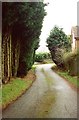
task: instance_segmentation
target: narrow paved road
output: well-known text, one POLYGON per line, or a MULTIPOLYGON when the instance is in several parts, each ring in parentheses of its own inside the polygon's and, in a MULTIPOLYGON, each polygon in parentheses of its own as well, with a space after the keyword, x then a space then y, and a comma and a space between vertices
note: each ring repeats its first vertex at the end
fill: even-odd
POLYGON ((37 79, 36 80, 33 84, 31 88, 15 102, 11 105, 4 111, 3 112, 3 118, 77 118, 77 92, 72 89, 65 80, 64 80, 53 71, 50 69, 51 67, 50 63, 49 65, 39 65, 36 70, 37 79))

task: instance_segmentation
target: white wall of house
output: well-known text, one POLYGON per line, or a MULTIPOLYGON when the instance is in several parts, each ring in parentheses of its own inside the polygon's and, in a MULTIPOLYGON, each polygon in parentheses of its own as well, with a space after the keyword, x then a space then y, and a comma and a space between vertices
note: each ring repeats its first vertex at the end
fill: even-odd
POLYGON ((76 41, 74 37, 74 33, 72 33, 72 51, 74 51, 76 47, 76 41))
POLYGON ((73 52, 79 49, 79 26, 74 26, 76 27, 72 27, 71 31, 72 41, 72 52, 73 52))

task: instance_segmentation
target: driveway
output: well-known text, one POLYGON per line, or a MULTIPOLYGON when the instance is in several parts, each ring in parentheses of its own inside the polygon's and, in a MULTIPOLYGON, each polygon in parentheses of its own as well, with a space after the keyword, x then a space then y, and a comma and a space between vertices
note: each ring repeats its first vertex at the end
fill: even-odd
POLYGON ((38 65, 36 69, 36 74, 37 78, 30 89, 16 101, 13 104, 9 105, 7 109, 3 111, 3 118, 77 118, 77 92, 72 89, 67 82, 53 71, 51 69, 52 64, 46 64, 44 65, 38 65))

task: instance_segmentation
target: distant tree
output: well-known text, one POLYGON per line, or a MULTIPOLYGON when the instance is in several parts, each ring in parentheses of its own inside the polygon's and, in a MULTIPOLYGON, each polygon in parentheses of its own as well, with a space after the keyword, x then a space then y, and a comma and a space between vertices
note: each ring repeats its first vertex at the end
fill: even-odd
POLYGON ((35 56, 35 62, 42 62, 46 59, 51 59, 51 57, 50 53, 44 52, 46 53, 36 53, 35 56))

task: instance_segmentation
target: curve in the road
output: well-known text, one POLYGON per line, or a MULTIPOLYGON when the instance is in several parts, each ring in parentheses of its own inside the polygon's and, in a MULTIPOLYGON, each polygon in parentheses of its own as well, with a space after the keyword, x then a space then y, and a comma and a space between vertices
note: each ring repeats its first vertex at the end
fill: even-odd
POLYGON ((37 66, 36 70, 36 74, 37 78, 35 82, 34 82, 32 86, 24 95, 11 105, 4 111, 3 112, 3 118, 77 118, 77 92, 72 89, 63 78, 62 78, 49 68, 51 68, 51 67, 50 63, 49 65, 41 65, 37 66))

